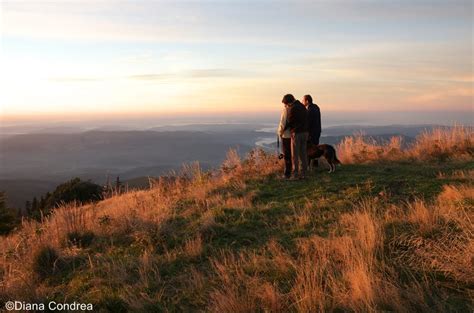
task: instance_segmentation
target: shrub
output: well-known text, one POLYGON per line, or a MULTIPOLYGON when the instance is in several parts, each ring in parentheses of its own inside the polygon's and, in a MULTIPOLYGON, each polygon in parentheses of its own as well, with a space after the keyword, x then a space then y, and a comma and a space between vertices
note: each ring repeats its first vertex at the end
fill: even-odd
POLYGON ((39 202, 33 199, 33 201, 31 216, 39 221, 43 215, 48 215, 52 210, 61 205, 75 203, 86 203, 98 201, 103 199, 103 190, 101 186, 88 181, 81 181, 78 177, 57 186, 55 190, 51 193, 48 192, 39 202))
POLYGON ((109 226, 111 224, 111 220, 112 220, 110 216, 108 215, 103 215, 98 218, 98 221, 99 225, 104 226, 109 226))
POLYGON ((105 309, 110 312, 114 312, 118 313, 125 312, 129 312, 128 307, 125 301, 124 301, 120 298, 116 296, 108 296, 99 303, 99 307, 105 309))
POLYGON ((44 246, 37 251, 33 258, 33 262, 32 267, 33 271, 41 281, 46 278, 55 272, 56 264, 59 259, 59 255, 55 249, 49 246, 44 246))
POLYGON ((67 238, 68 242, 75 245, 79 247, 86 247, 90 246, 93 241, 95 237, 94 233, 90 231, 75 231, 67 234, 67 238))

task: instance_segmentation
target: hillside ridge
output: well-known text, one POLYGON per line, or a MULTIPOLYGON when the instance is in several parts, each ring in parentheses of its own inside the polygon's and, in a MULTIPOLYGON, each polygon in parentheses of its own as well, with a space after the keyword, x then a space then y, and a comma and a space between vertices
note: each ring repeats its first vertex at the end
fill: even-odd
POLYGON ((372 143, 350 139, 337 148, 344 165, 331 174, 327 173, 322 164, 307 180, 287 181, 280 179, 281 164, 276 157, 261 150, 252 151, 244 160, 232 149, 218 172, 203 172, 197 163, 185 166, 176 176, 156 180, 150 190, 130 192, 84 206, 73 204, 63 206, 40 222, 24 221, 20 230, 0 240, 0 303, 15 299, 26 301, 75 301, 94 304, 94 309, 105 312, 196 311, 227 312, 324 312, 328 311, 459 312, 472 310, 474 276, 470 270, 474 253, 473 235, 474 202, 472 144, 472 133, 467 133, 470 142, 454 141, 449 149, 439 136, 422 137, 412 152, 394 151, 394 145, 376 146, 372 143), (414 150, 428 159, 415 158, 414 150))

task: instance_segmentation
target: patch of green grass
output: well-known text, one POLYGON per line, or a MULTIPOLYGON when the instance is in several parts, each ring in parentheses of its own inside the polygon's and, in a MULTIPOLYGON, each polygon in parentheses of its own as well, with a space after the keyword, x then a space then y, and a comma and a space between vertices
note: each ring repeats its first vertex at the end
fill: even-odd
POLYGON ((254 191, 256 195, 255 202, 262 204, 273 202, 283 205, 290 202, 300 204, 307 199, 313 201, 324 198, 335 203, 339 200, 343 200, 338 206, 361 200, 367 197, 379 196, 381 192, 387 195, 392 203, 397 203, 415 198, 423 198, 431 201, 442 189, 442 185, 461 183, 462 179, 448 177, 444 178, 438 178, 438 172, 450 173, 456 170, 474 170, 474 162, 468 163, 426 164, 392 163, 372 165, 344 165, 338 168, 335 172, 330 174, 320 168, 316 171, 311 173, 306 180, 295 181, 275 180, 249 182, 250 190, 254 191))

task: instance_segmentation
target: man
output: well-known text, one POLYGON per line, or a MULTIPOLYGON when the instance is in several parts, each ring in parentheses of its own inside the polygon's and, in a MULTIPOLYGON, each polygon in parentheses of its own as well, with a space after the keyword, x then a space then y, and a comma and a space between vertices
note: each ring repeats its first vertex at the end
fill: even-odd
POLYGON ((308 129, 308 114, 306 109, 301 102, 295 99, 293 95, 288 94, 283 97, 282 101, 285 105, 289 106, 287 120, 287 124, 286 128, 289 128, 291 133, 291 151, 293 162, 293 178, 297 179, 300 178, 304 179, 306 177, 307 165, 307 151, 308 129), (299 165, 301 160, 301 174, 299 165))
POLYGON ((320 109, 318 105, 314 104, 311 95, 305 95, 303 98, 303 102, 308 112, 308 125, 309 141, 313 144, 318 145, 321 133, 321 118, 320 109))
POLYGON ((290 179, 292 170, 292 166, 291 143, 291 133, 289 128, 287 128, 288 121, 287 119, 289 106, 285 104, 282 110, 281 115, 280 121, 278 129, 278 136, 281 138, 283 154, 285 165, 284 175, 285 179, 290 179))

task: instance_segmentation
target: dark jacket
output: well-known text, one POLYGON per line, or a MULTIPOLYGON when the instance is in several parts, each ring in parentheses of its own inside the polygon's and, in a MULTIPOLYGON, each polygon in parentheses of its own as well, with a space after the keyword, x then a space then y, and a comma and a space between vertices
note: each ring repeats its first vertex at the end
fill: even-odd
POLYGON ((308 112, 308 126, 309 136, 311 137, 313 136, 319 138, 319 137, 321 133, 321 118, 320 109, 317 105, 312 103, 313 104, 309 104, 307 108, 308 112))
POLYGON ((299 133, 308 132, 308 113, 305 107, 300 101, 296 100, 289 108, 287 117, 288 121, 287 126, 292 133, 299 133))

